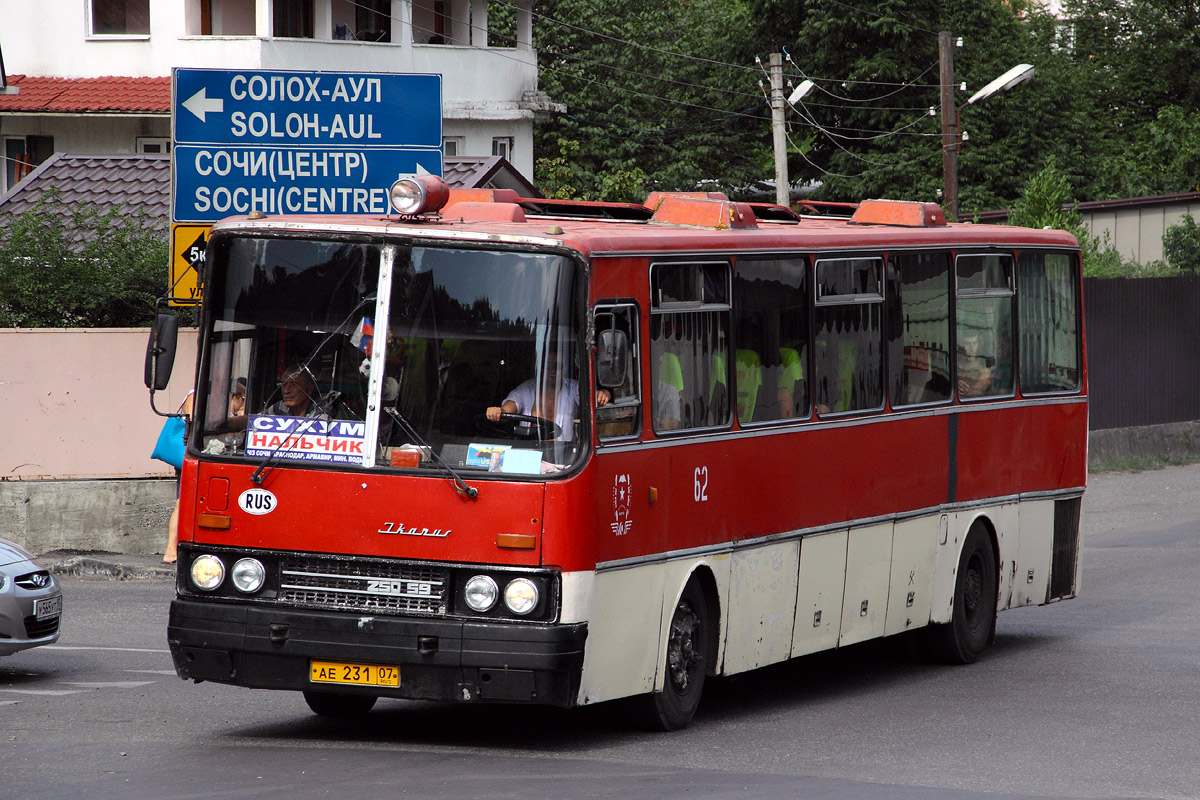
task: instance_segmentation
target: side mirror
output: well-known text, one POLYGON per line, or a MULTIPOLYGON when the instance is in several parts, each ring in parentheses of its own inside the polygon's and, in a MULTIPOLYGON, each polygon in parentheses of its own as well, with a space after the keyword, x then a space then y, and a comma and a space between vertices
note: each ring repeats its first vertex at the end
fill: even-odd
POLYGON ((605 388, 615 388, 624 384, 628 367, 629 353, 629 339, 623 331, 615 329, 607 329, 598 332, 596 354, 596 377, 598 385, 605 388))
POLYGON ((160 391, 166 389, 170 379, 176 352, 177 337, 179 322, 176 316, 160 313, 156 315, 147 346, 144 371, 145 386, 153 391, 160 391))

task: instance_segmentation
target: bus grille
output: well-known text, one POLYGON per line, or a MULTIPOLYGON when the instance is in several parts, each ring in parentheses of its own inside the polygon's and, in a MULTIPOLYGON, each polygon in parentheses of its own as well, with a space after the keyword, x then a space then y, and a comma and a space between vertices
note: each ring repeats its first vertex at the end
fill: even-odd
POLYGON ((375 613, 400 615, 445 616, 450 578, 449 570, 405 563, 362 561, 313 557, 289 557, 282 560, 279 601, 300 607, 335 610, 367 611, 375 613))
POLYGON ((1074 596, 1079 542, 1079 530, 1081 506, 1081 497, 1055 501, 1054 509, 1054 522, 1051 572, 1047 601, 1074 596))

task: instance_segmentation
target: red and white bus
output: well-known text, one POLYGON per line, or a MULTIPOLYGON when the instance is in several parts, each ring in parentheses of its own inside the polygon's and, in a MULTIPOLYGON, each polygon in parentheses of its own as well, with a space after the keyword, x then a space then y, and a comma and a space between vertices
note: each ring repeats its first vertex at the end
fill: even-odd
MULTIPOLYGON (((731 202, 721 196, 652 195, 644 206, 523 199, 499 189, 448 194, 437 179, 421 178, 392 187, 399 212, 389 217, 276 217, 255 213, 216 224, 206 251, 196 413, 182 476, 179 571, 167 638, 180 677, 303 693, 317 714, 345 715, 369 711, 378 697, 577 706, 639 695, 651 722, 669 730, 691 721, 707 676, 732 674, 822 650, 914 631, 946 661, 973 662, 993 637, 997 611, 1074 597, 1079 583, 1080 506, 1086 480, 1087 395, 1078 244, 1066 232, 946 222, 936 205, 866 200, 847 218, 802 217, 782 207, 731 202), (234 415, 230 397, 244 385, 246 415, 234 415)), ((148 383, 165 386, 171 326, 163 322, 148 358, 148 383)))

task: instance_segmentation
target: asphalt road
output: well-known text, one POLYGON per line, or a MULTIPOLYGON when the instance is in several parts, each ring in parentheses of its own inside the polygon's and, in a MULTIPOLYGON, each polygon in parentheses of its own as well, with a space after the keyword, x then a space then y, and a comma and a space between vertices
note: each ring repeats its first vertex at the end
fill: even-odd
POLYGON ((520 707, 474 707, 384 700, 361 722, 337 723, 312 716, 300 696, 184 682, 175 678, 165 644, 166 610, 174 588, 168 580, 106 581, 65 578, 66 620, 61 643, 0 659, 0 798, 420 798, 1056 798, 1200 798, 1200 505, 1200 466, 1094 477, 1086 501, 1083 596, 1070 602, 1000 614, 996 647, 970 667, 934 666, 915 659, 901 640, 869 643, 710 683, 695 724, 681 733, 651 734, 630 729, 621 706, 602 706, 572 712, 520 707))

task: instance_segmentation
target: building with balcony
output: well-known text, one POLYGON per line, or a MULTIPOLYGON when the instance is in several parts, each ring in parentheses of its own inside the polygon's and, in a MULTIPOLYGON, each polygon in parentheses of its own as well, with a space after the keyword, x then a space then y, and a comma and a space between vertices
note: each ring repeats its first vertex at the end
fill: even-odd
POLYGON ((0 175, 0 195, 54 153, 110 154, 167 152, 171 135, 169 80, 172 68, 420 73, 442 74, 443 148, 446 156, 500 156, 528 179, 533 176, 533 118, 556 108, 537 87, 537 61, 532 46, 532 0, 183 0, 169 3, 146 0, 50 0, 46 5, 0 0, 0 130, 6 167, 0 175))

